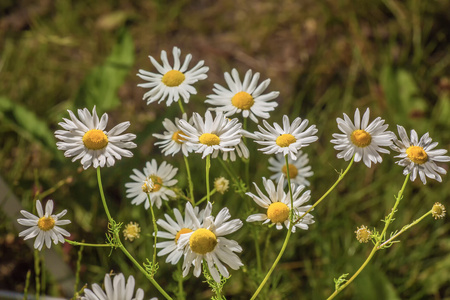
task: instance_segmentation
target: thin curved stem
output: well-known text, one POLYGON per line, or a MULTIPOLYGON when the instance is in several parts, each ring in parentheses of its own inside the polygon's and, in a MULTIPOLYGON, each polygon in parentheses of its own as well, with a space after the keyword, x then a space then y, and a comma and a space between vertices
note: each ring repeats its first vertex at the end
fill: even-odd
POLYGON ((396 201, 386 221, 385 220, 385 225, 383 230, 378 241, 374 246, 371 252, 365 261, 355 273, 352 277, 337 289, 334 292, 327 300, 331 300, 350 284, 362 271, 368 264, 375 254, 380 249, 379 247, 386 233, 389 226, 392 221, 393 217, 400 202, 403 197, 403 195, 406 185, 409 180, 410 175, 409 173, 406 177, 401 189, 398 193, 397 198, 396 196, 396 201))
POLYGON ((182 101, 180 98, 177 102, 178 102, 180 109, 183 115, 185 112, 182 101))
POLYGON ((318 205, 324 200, 338 184, 345 176, 347 174, 351 167, 354 161, 354 156, 353 156, 349 164, 343 173, 342 171, 334 184, 325 192, 321 198, 314 203, 310 209, 309 209, 304 213, 299 218, 294 221, 294 223, 297 223, 302 219, 318 205))
MULTIPOLYGON (((173 300, 165 291, 152 277, 134 258, 127 250, 123 245, 120 238, 119 233, 115 233, 115 239, 118 243, 117 245, 121 250, 133 263, 147 278, 164 297, 169 300, 173 300)), ((102 202, 110 224, 111 224, 115 221, 111 216, 107 205, 103 190, 101 178, 100 167, 97 167, 97 174, 98 184, 100 192, 102 202)))
POLYGON ((188 177, 189 190, 190 194, 190 201, 194 206, 195 202, 194 195, 194 190, 193 183, 191 175, 189 163, 187 157, 183 155, 188 177))
POLYGON ((150 197, 150 193, 147 193, 147 196, 150 203, 150 208, 154 230, 154 236, 153 253, 153 257, 152 261, 153 265, 155 265, 156 259, 156 250, 157 238, 157 234, 158 230, 155 217, 152 203, 150 197))
POLYGON ((205 168, 206 176, 206 183, 207 199, 208 204, 210 201, 210 191, 209 176, 211 163, 211 159, 209 154, 206 158, 206 170, 205 168))
POLYGON ((64 241, 72 245, 77 246, 97 247, 112 247, 112 245, 110 244, 94 244, 81 242, 73 241, 67 239, 63 239, 66 240, 64 241))

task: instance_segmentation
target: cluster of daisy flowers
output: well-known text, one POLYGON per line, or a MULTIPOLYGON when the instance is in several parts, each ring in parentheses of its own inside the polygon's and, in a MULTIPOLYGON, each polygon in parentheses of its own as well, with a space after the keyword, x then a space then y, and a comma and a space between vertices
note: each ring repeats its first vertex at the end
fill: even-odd
MULTIPOLYGON (((142 97, 148 104, 165 102, 168 107, 178 101, 182 112, 179 118, 163 120, 164 133, 153 133, 163 155, 170 157, 181 154, 185 159, 192 155, 200 155, 202 159, 218 159, 228 163, 241 159, 247 162, 250 156, 248 143, 254 140, 260 152, 270 156, 268 170, 272 172, 270 179, 262 178, 262 189, 253 181, 255 193, 247 189, 244 196, 254 199, 256 213, 247 216, 246 222, 258 222, 294 232, 298 229, 307 230, 315 221, 311 213, 314 207, 309 203, 311 191, 304 189, 311 184, 309 179, 313 174, 305 148, 318 140, 316 125, 309 125, 309 120, 297 117, 292 120, 285 114, 280 123, 269 123, 270 113, 276 109, 279 91, 267 91, 271 79, 259 82, 260 74, 248 69, 242 80, 236 68, 224 74, 226 85, 214 84, 213 94, 207 96, 205 102, 211 106, 203 115, 195 112, 190 116, 184 112, 182 102, 188 103, 191 95, 198 93, 193 85, 198 81, 207 78, 208 67, 201 61, 191 68, 192 55, 188 54, 182 61, 180 48, 173 47, 173 66, 163 50, 161 54, 162 65, 150 55, 150 60, 157 72, 139 70, 138 76, 147 82, 138 85, 149 90, 142 97), (258 129, 253 132, 249 131, 240 119, 250 118, 258 129)), ((140 206, 147 210, 154 207, 160 210, 163 204, 170 207, 171 199, 187 200, 183 212, 176 208, 170 209, 173 215, 166 214, 155 222, 160 228, 154 235, 159 240, 154 246, 158 250, 158 256, 167 256, 165 262, 175 265, 182 261, 182 275, 187 276, 192 268, 194 276, 199 277, 204 264, 216 283, 230 276, 229 268, 236 270, 244 265, 238 255, 243 249, 238 242, 227 237, 240 229, 244 223, 238 219, 232 219, 228 208, 223 206, 216 215, 212 214, 213 206, 209 199, 206 205, 199 206, 192 195, 179 197, 180 190, 177 177, 178 168, 165 161, 160 163, 155 159, 150 159, 141 170, 133 169, 129 182, 125 184, 126 196, 132 205, 140 206)), ((447 150, 436 150, 437 143, 432 141, 427 132, 419 139, 416 131, 411 130, 410 138, 402 126, 398 126, 399 139, 388 127, 380 116, 370 122, 370 110, 366 110, 361 118, 360 110, 356 109, 353 120, 344 112, 343 118, 337 118, 337 126, 341 133, 334 133, 331 141, 338 152, 337 157, 349 161, 362 162, 368 167, 382 162, 382 154, 389 154, 388 147, 399 154, 397 164, 404 167, 403 174, 409 174, 412 181, 418 178, 426 185, 426 178, 442 181, 441 176, 447 171, 437 164, 450 161, 447 150)), ((107 130, 108 116, 105 112, 99 119, 95 106, 91 112, 86 108, 78 110, 78 117, 69 109, 69 117, 58 124, 64 129, 55 131, 58 149, 63 150, 65 156, 75 161, 79 160, 84 169, 93 168, 113 167, 118 160, 134 156, 130 150, 138 146, 133 142, 137 135, 125 133, 131 122, 123 122, 107 130)), ((31 227, 18 234, 26 239, 35 238, 34 248, 41 250, 45 244, 49 249, 52 243, 64 243, 64 238, 71 234, 58 226, 70 224, 70 220, 61 220, 67 210, 53 216, 53 200, 47 201, 45 212, 39 199, 36 203, 37 216, 26 211, 20 211, 26 219, 18 219, 19 224, 31 227)), ((115 275, 114 280, 106 273, 104 283, 105 291, 97 284, 92 285, 92 289, 85 289, 84 299, 143 299, 143 292, 139 288, 134 296, 134 279, 131 275, 126 284, 123 274, 115 275)), ((125 239, 131 242, 140 237, 141 229, 137 223, 131 221, 123 231, 125 239)), ((229 180, 220 177, 214 184, 215 191, 223 194, 229 188, 229 180)), ((368 236, 363 229, 358 229, 358 240, 367 241, 368 236)))

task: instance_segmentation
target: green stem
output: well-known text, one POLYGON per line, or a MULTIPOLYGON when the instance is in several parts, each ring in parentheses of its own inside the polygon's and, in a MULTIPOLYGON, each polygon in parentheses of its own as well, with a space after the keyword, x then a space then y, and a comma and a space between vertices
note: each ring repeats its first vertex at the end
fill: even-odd
POLYGON ((429 211, 418 219, 409 224, 405 226, 397 233, 381 244, 377 247, 377 250, 379 250, 386 246, 388 244, 392 242, 399 236, 410 228, 422 221, 424 218, 431 214, 432 214, 432 210, 429 211))
POLYGON ((290 221, 287 234, 285 240, 279 253, 276 259, 269 270, 265 277, 253 295, 251 299, 252 300, 256 298, 264 286, 267 282, 271 275, 281 258, 284 253, 287 246, 292 232, 292 228, 294 225, 293 219, 294 215, 294 211, 293 198, 292 190, 291 186, 289 170, 288 155, 285 155, 285 159, 287 172, 287 177, 289 189, 291 206, 289 213, 289 219, 290 221))
POLYGON ((390 224, 398 206, 400 202, 403 197, 403 195, 406 185, 409 180, 410 174, 408 174, 405 179, 405 180, 401 189, 398 193, 395 204, 390 213, 387 220, 385 221, 385 225, 383 230, 378 240, 374 246, 371 252, 365 261, 355 273, 352 277, 337 289, 327 300, 331 300, 350 284, 362 271, 368 264, 372 258, 378 250, 381 243, 387 231, 387 229, 390 224))
POLYGON ((210 156, 209 154, 206 158, 206 181, 207 199, 208 204, 210 201, 210 193, 209 176, 210 167, 211 163, 210 160, 210 156))
POLYGON ((154 214, 153 206, 150 198, 150 194, 148 193, 147 192, 148 199, 150 203, 150 208, 154 230, 154 236, 153 253, 153 257, 152 264, 154 267, 156 260, 156 254, 157 234, 158 230, 155 217, 154 214))
POLYGON ((37 249, 35 249, 34 252, 34 257, 35 275, 36 293, 35 299, 39 300, 40 294, 40 287, 41 289, 40 280, 40 262, 39 253, 37 249))
POLYGON ((354 161, 354 156, 353 156, 349 164, 344 172, 341 172, 337 180, 336 181, 321 198, 314 203, 310 209, 309 209, 301 216, 293 222, 296 223, 297 223, 302 219, 319 204, 321 203, 321 201, 325 199, 328 195, 337 185, 345 176, 348 172, 354 161))
POLYGON ((257 229, 254 225, 253 228, 253 232, 255 247, 256 256, 257 264, 257 270, 258 274, 260 274, 262 270, 261 256, 260 252, 259 241, 259 229, 257 229))
POLYGON ((224 169, 236 185, 237 183, 238 185, 237 177, 228 167, 225 162, 224 162, 222 158, 218 158, 218 160, 221 164, 224 169))
POLYGON ((183 105, 181 97, 177 102, 178 102, 180 109, 183 115, 185 112, 183 105))
POLYGON ((93 244, 81 242, 72 241, 67 239, 65 239, 65 243, 66 242, 72 245, 77 246, 97 247, 112 247, 112 245, 110 244, 93 244))
POLYGON ((100 167, 97 167, 97 177, 99 189, 101 197, 105 212, 107 216, 109 221, 113 220, 110 214, 106 201, 104 194, 103 188, 102 184, 100 167))
POLYGON ((184 294, 184 290, 183 285, 184 279, 182 275, 182 268, 181 264, 177 264, 177 269, 178 275, 177 273, 178 287, 178 293, 177 298, 180 300, 184 300, 185 298, 184 294))
POLYGON ((80 277, 80 273, 82 257, 83 249, 84 249, 84 245, 81 245, 81 246, 78 252, 78 257, 76 267, 76 271, 75 276, 76 276, 75 280, 74 289, 75 293, 78 289, 78 288, 80 277))
POLYGON ((23 300, 27 300, 28 298, 28 292, 30 281, 31 274, 31 270, 28 270, 26 276, 25 286, 24 291, 24 295, 23 300))
MULTIPOLYGON (((164 297, 169 300, 173 300, 156 281, 152 277, 134 258, 127 250, 123 245, 120 238, 119 233, 115 233, 115 239, 118 244, 118 246, 121 250, 133 263, 147 278, 164 297)), ((100 169, 98 166, 97 171, 97 176, 100 193, 104 208, 108 218, 110 224, 113 224, 114 221, 110 215, 104 195, 101 178, 100 169)))
POLYGON ((189 187, 190 195, 190 201, 193 205, 195 204, 194 193, 194 188, 192 179, 190 169, 189 163, 187 157, 183 155, 186 167, 188 178, 189 187))
MULTIPOLYGON (((195 202, 194 206, 197 206, 203 202, 207 199, 207 195, 205 196, 196 203, 195 202)), ((210 193, 211 196, 216 193, 216 189, 214 188, 210 193)))

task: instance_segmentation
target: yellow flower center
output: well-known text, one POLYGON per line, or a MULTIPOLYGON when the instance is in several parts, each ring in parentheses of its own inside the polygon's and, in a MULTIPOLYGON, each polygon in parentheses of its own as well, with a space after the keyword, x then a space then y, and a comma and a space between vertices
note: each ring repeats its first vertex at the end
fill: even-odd
POLYGON ((95 129, 91 129, 85 133, 82 139, 83 142, 86 148, 93 150, 97 150, 102 149, 106 147, 108 143, 108 138, 106 134, 101 130, 95 129))
POLYGON ((51 217, 46 217, 44 216, 39 219, 37 223, 38 228, 43 231, 48 231, 54 228, 55 224, 55 220, 51 217))
POLYGON ((194 230, 192 230, 188 228, 182 228, 182 229, 178 231, 175 237, 175 243, 177 244, 179 238, 181 234, 189 233, 193 231, 194 230))
POLYGON ((267 215, 270 220, 274 223, 281 223, 287 220, 289 216, 289 209, 287 205, 281 202, 273 202, 269 207, 267 211, 267 215))
POLYGON ((231 98, 232 105, 240 109, 244 110, 248 110, 253 106, 254 102, 255 102, 253 97, 248 93, 243 91, 237 93, 231 98))
POLYGON ((416 164, 423 164, 428 161, 428 156, 423 147, 417 146, 410 146, 410 147, 406 149, 406 153, 409 159, 416 164))
POLYGON ((217 244, 217 239, 215 235, 212 231, 209 230, 204 228, 200 228, 195 231, 191 236, 189 241, 191 250, 196 253, 198 254, 202 254, 202 255, 210 252, 213 251, 217 244))
POLYGON ((177 70, 171 70, 164 74, 161 81, 166 85, 166 86, 171 87, 179 86, 185 79, 185 75, 181 72, 177 70))
POLYGON ((371 142, 371 135, 364 130, 362 130, 358 129, 358 130, 353 131, 350 138, 351 138, 352 143, 358 147, 363 148, 368 146, 371 142))
POLYGON ((186 135, 180 130, 179 130, 175 132, 174 133, 172 136, 172 141, 173 139, 176 143, 181 144, 186 140, 186 139, 181 136, 182 135, 186 135))
POLYGON ((206 145, 211 146, 215 145, 219 145, 220 141, 220 139, 216 134, 208 133, 203 133, 199 138, 199 142, 206 145))
MULTIPOLYGON (((298 170, 293 164, 289 164, 289 172, 290 178, 295 178, 298 174, 298 170)), ((281 170, 283 174, 287 177, 287 170, 286 165, 283 165, 282 170, 281 170)))
MULTIPOLYGON (((156 192, 160 190, 163 185, 163 182, 161 178, 156 175, 150 175, 149 178, 153 183, 153 188, 148 186, 147 187, 147 191, 150 192, 156 192)), ((144 188, 143 186, 143 191, 145 192, 144 188)), ((144 185, 146 185, 145 182, 144 185)))
POLYGON ((287 147, 291 144, 295 142, 296 142, 296 138, 292 135, 290 134, 283 134, 276 138, 276 144, 281 147, 287 147))

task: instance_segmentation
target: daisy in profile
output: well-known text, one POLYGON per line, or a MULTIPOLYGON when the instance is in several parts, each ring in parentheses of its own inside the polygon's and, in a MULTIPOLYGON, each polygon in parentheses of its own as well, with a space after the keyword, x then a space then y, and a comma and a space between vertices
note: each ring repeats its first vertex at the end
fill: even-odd
MULTIPOLYGON (((280 177, 277 187, 275 187, 274 183, 270 180, 263 178, 263 184, 268 195, 263 194, 256 184, 254 183, 258 196, 250 192, 246 193, 249 196, 262 208, 267 209, 266 213, 260 213, 251 215, 247 218, 247 222, 263 221, 263 224, 270 223, 276 224, 276 228, 280 231, 283 227, 283 224, 288 229, 290 225, 289 215, 292 208, 295 220, 302 216, 305 212, 311 208, 311 205, 301 206, 310 200, 310 192, 309 190, 300 195, 304 188, 303 184, 297 187, 293 184, 291 184, 293 195, 293 209, 291 206, 291 201, 289 193, 284 193, 284 177, 280 177)), ((298 222, 292 226, 292 232, 296 232, 296 227, 305 230, 309 229, 308 225, 314 223, 313 216, 308 213, 298 222)))
POLYGON ((149 209, 150 205, 147 193, 150 195, 151 205, 156 204, 156 208, 160 208, 163 200, 168 201, 169 197, 174 198, 176 197, 176 193, 169 188, 175 185, 179 181, 172 178, 177 174, 178 169, 167 163, 165 161, 158 167, 156 160, 154 158, 151 162, 147 162, 143 170, 143 173, 136 169, 133 169, 134 174, 129 177, 134 181, 125 184, 127 197, 133 199, 131 203, 137 205, 144 203, 145 209, 149 209), (144 191, 144 185, 146 186, 144 191))
POLYGON ((182 98, 186 104, 189 102, 190 95, 198 93, 192 85, 198 81, 208 78, 206 74, 209 69, 208 67, 204 66, 204 61, 202 60, 194 67, 188 71, 189 64, 192 58, 191 54, 187 55, 182 65, 180 61, 181 50, 175 46, 172 51, 174 61, 173 68, 168 61, 166 50, 161 52, 161 58, 163 65, 159 64, 152 56, 149 56, 151 62, 157 70, 158 73, 150 72, 140 69, 137 76, 149 82, 147 83, 138 84, 138 86, 145 88, 151 88, 148 92, 144 94, 143 99, 147 101, 147 105, 156 101, 159 103, 167 99, 166 105, 168 106, 182 98))
POLYGON ((211 112, 207 111, 205 115, 205 121, 198 113, 194 113, 193 118, 193 125, 189 124, 186 120, 181 119, 179 122, 179 126, 184 135, 181 136, 186 139, 185 143, 197 153, 203 153, 202 158, 212 154, 213 158, 217 156, 219 151, 231 151, 235 150, 234 146, 238 145, 241 141, 241 124, 239 123, 237 118, 230 120, 224 117, 222 113, 218 112, 215 118, 213 119, 211 112))
MULTIPOLYGON (((172 219, 169 215, 165 214, 165 220, 159 219, 156 223, 166 231, 158 230, 157 234, 158 238, 170 239, 166 241, 156 243, 156 248, 163 248, 158 252, 158 256, 163 256, 169 254, 166 259, 166 263, 177 264, 184 253, 184 249, 178 247, 178 242, 180 235, 194 231, 194 220, 190 215, 186 213, 184 218, 178 209, 173 209, 175 220, 172 219)), ((187 202, 185 211, 189 209, 193 210, 196 219, 200 222, 203 220, 204 211, 199 211, 198 207, 193 208, 191 204, 187 202)), ((206 213, 210 215, 211 211, 206 213)))
POLYGON ((419 176, 424 185, 426 182, 426 177, 442 182, 442 177, 438 174, 446 174, 446 170, 435 163, 438 162, 450 162, 450 157, 445 155, 448 151, 444 149, 433 150, 438 144, 437 142, 433 142, 428 133, 426 133, 419 139, 416 131, 411 129, 411 139, 409 139, 404 127, 397 125, 397 127, 400 139, 394 138, 394 144, 390 147, 401 154, 394 157, 401 159, 395 163, 406 168, 402 171, 404 175, 411 174, 410 178, 412 182, 419 176))
MULTIPOLYGON (((188 153, 193 150, 184 143, 186 139, 182 137, 186 134, 178 126, 180 118, 175 118, 175 122, 173 122, 167 118, 163 121, 163 125, 166 130, 163 134, 153 134, 153 136, 161 140, 154 144, 157 145, 162 149, 162 153, 167 156, 172 154, 172 156, 181 151, 182 151, 183 155, 187 157, 188 153)), ((183 112, 182 119, 192 125, 193 124, 192 119, 190 120, 187 119, 187 114, 183 112)))
POLYGON ((218 213, 216 218, 210 215, 212 210, 212 204, 208 203, 203 216, 203 221, 198 219, 195 215, 195 212, 192 207, 186 206, 186 212, 193 221, 193 231, 188 233, 181 234, 178 240, 178 249, 184 249, 185 254, 183 266, 183 276, 185 277, 189 273, 191 266, 194 266, 193 276, 199 277, 202 267, 203 260, 205 260, 211 275, 217 283, 221 281, 220 275, 227 278, 229 277, 229 272, 223 263, 227 264, 231 268, 236 270, 243 265, 240 259, 234 252, 238 253, 242 252, 242 248, 236 241, 227 239, 223 236, 233 233, 242 227, 242 221, 236 219, 228 221, 231 217, 228 209, 224 208, 218 213))
POLYGON ((283 156, 289 154, 292 160, 297 159, 297 154, 300 148, 307 146, 311 143, 318 140, 318 137, 314 135, 318 132, 314 124, 308 128, 307 128, 309 121, 305 119, 304 121, 298 116, 291 124, 287 115, 283 115, 283 128, 276 123, 275 122, 273 128, 267 121, 263 120, 263 123, 266 129, 259 125, 258 126, 259 132, 254 132, 252 136, 256 137, 255 142, 266 147, 257 150, 263 151, 264 154, 273 154, 282 153, 283 156))
POLYGON ((257 117, 266 119, 270 117, 269 112, 274 110, 278 105, 278 103, 272 100, 279 96, 279 92, 271 92, 263 95, 263 93, 270 83, 270 79, 267 79, 258 85, 258 82, 260 75, 257 71, 252 77, 252 70, 248 70, 245 75, 243 82, 241 82, 237 69, 233 69, 230 76, 229 72, 225 72, 225 80, 228 86, 228 89, 218 84, 214 84, 213 90, 215 94, 209 95, 207 97, 206 103, 217 106, 216 108, 212 108, 212 110, 223 112, 227 117, 241 112, 244 118, 248 117, 256 123, 258 123, 258 119, 257 117))
POLYGON ((389 151, 380 147, 392 145, 392 139, 396 136, 390 131, 385 131, 388 127, 384 120, 378 117, 369 124, 369 109, 368 107, 361 120, 359 109, 356 109, 354 116, 354 124, 344 112, 344 119, 338 118, 337 119, 338 128, 344 133, 342 134, 336 133, 332 135, 334 139, 330 142, 337 145, 334 146, 335 150, 342 151, 337 154, 337 158, 344 158, 346 162, 354 156, 354 161, 358 162, 362 160, 366 166, 370 168, 372 163, 382 163, 382 158, 379 153, 389 153, 389 151))
MULTIPOLYGON (((288 159, 289 172, 291 183, 298 185, 310 186, 310 182, 306 178, 311 176, 315 173, 311 170, 311 166, 308 166, 309 160, 308 155, 300 150, 297 154, 297 160, 292 160, 289 156, 288 159)), ((287 178, 287 169, 286 165, 285 158, 282 154, 279 153, 274 157, 269 158, 269 170, 275 173, 269 178, 277 182, 281 177, 287 178)), ((285 187, 287 184, 287 180, 285 182, 285 187)))
POLYGON ((87 108, 78 110, 78 118, 69 110, 70 119, 63 118, 64 122, 58 123, 65 130, 57 130, 55 133, 56 138, 62 141, 56 143, 58 150, 63 150, 66 157, 73 157, 72 162, 80 159, 84 169, 90 168, 91 164, 94 168, 107 166, 109 167, 115 165, 115 160, 119 160, 123 157, 133 157, 132 152, 126 149, 136 148, 136 143, 130 142, 137 137, 132 133, 122 134, 130 125, 130 122, 123 122, 117 125, 108 131, 105 130, 108 122, 108 116, 105 112, 99 121, 94 105, 92 115, 87 108))
MULTIPOLYGON (((102 287, 96 283, 92 285, 92 289, 84 288, 84 296, 81 296, 81 300, 144 300, 144 291, 140 288, 137 289, 136 294, 134 289, 135 287, 135 278, 131 275, 129 276, 127 281, 122 273, 114 275, 114 279, 112 279, 110 274, 105 274, 103 286, 105 290, 103 291, 102 287)), ((154 300, 157 298, 153 298, 150 300, 154 300)))
POLYGON ((59 242, 64 243, 64 236, 70 236, 69 232, 58 226, 70 224, 71 220, 60 220, 68 211, 64 210, 60 213, 56 215, 52 214, 54 205, 52 200, 47 200, 45 208, 45 213, 44 213, 40 200, 36 200, 36 208, 38 215, 38 217, 24 210, 19 211, 25 218, 18 219, 17 222, 22 225, 31 227, 19 233, 19 237, 25 236, 24 240, 36 237, 34 244, 34 248, 40 251, 45 243, 48 249, 51 247, 52 239, 55 245, 59 242))

